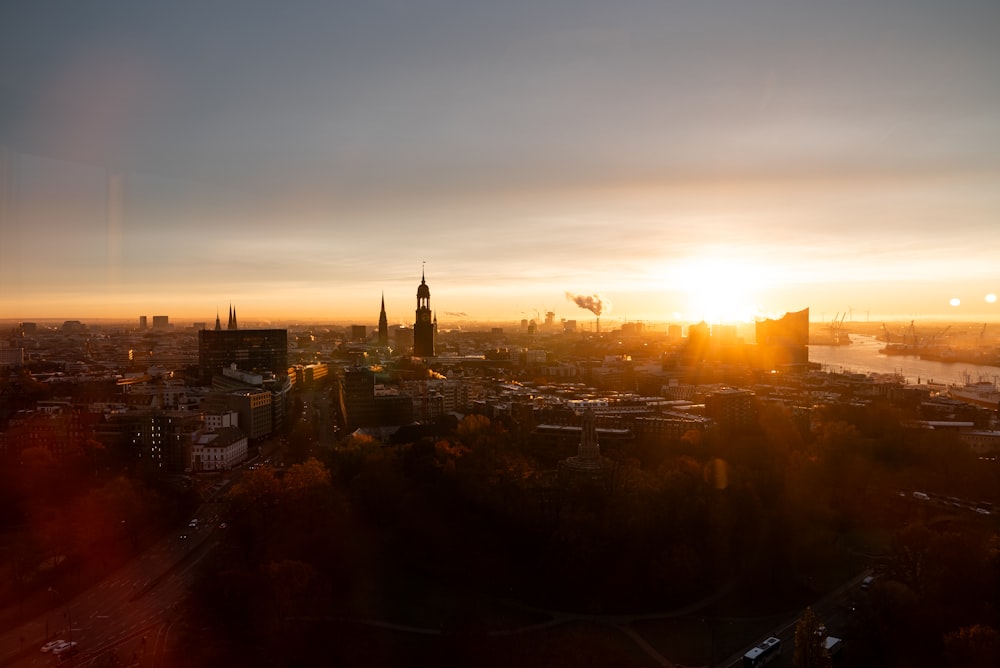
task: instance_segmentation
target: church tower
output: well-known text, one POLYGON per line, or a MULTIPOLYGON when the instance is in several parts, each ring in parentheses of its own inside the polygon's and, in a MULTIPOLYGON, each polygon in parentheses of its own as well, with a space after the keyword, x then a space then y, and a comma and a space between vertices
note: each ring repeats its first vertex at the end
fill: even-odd
POLYGON ((230 304, 229 321, 227 327, 228 330, 234 330, 238 329, 237 324, 236 311, 234 307, 230 304))
POLYGON ((384 301, 384 294, 383 292, 378 327, 377 345, 380 347, 388 347, 388 327, 387 318, 384 301))
POLYGON ((433 357, 435 353, 435 331, 436 327, 430 306, 430 291, 425 281, 424 271, 422 270, 421 284, 418 286, 416 316, 414 327, 413 355, 421 357, 433 357))

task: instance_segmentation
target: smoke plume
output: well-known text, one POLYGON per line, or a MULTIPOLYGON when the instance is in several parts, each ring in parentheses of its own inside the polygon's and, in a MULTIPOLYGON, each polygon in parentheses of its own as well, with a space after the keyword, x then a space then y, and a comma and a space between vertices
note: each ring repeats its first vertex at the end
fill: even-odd
POLYGON ((599 316, 606 310, 610 310, 610 303, 603 301, 599 294, 587 295, 575 295, 569 292, 566 292, 567 299, 573 301, 578 307, 589 310, 597 316, 599 316))

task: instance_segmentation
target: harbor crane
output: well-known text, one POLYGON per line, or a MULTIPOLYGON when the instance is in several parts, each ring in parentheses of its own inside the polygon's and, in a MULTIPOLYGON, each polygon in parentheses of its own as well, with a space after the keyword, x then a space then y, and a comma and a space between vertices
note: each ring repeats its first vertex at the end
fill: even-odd
POLYGON ((951 328, 950 324, 940 331, 930 335, 927 345, 929 347, 933 347, 935 340, 939 337, 943 337, 951 328))

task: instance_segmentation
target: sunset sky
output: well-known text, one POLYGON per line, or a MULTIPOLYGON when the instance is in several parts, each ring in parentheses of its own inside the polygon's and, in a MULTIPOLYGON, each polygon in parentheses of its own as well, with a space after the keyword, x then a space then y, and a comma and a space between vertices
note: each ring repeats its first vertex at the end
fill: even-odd
POLYGON ((0 8, 0 319, 96 318, 167 314, 175 321, 212 320, 233 302, 244 322, 284 319, 375 322, 383 292, 391 323, 412 323, 423 261, 439 320, 515 320, 551 309, 561 318, 588 318, 566 294, 601 294, 608 319, 661 321, 742 319, 811 307, 815 321, 851 309, 854 317, 999 319, 1000 265, 1000 4, 993 0, 841 0, 530 1, 374 0, 367 2, 38 2, 0 8))

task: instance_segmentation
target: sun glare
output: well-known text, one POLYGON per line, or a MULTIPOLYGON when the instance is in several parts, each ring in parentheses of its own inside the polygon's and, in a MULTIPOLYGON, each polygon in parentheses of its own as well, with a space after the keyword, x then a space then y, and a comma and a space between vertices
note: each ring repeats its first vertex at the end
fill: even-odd
POLYGON ((694 260, 687 264, 680 279, 685 302, 684 311, 689 320, 703 320, 710 324, 728 324, 753 321, 760 313, 755 293, 759 281, 757 272, 744 263, 713 258, 694 260))

